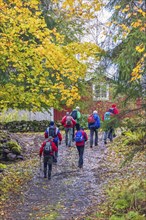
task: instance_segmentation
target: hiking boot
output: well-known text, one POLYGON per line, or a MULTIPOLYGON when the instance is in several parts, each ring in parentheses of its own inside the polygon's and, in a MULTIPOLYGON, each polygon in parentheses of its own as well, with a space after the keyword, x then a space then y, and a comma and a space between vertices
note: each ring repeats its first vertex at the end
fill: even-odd
POLYGON ((49 175, 48 180, 51 180, 51 176, 50 177, 49 175))
POLYGON ((90 148, 93 148, 93 146, 90 146, 90 148))
POLYGON ((45 176, 44 174, 44 178, 47 178, 46 174, 45 176))
POLYGON ((104 140, 104 144, 107 144, 106 140, 105 142, 104 140))

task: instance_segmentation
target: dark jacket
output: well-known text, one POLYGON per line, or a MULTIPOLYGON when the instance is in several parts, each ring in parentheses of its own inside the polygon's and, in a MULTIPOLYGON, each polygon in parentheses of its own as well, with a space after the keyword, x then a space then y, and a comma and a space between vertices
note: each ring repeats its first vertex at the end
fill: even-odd
POLYGON ((57 140, 62 141, 62 136, 58 127, 55 127, 55 126, 54 124, 53 126, 49 126, 46 130, 44 134, 45 138, 48 138, 49 134, 48 136, 49 131, 49 127, 54 127, 56 128, 56 133, 55 137, 53 137, 53 142, 56 143, 59 141, 57 140))

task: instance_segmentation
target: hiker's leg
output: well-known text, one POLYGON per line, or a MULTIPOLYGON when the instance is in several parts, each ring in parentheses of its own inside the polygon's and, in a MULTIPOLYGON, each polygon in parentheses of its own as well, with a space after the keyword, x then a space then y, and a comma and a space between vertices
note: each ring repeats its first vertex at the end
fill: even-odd
POLYGON ((107 129, 104 133, 104 142, 106 145, 107 141, 108 131, 107 129))
POLYGON ((71 146, 72 144, 73 130, 73 128, 69 128, 68 133, 68 146, 71 146))
POLYGON ((80 126, 79 122, 78 124, 77 122, 76 124, 75 127, 76 125, 76 130, 79 130, 80 126))
POLYGON ((75 125, 72 129, 72 142, 74 142, 75 130, 75 125))
POLYGON ((98 144, 98 129, 94 129, 95 135, 95 146, 99 145, 98 144))
POLYGON ((52 166, 53 158, 52 156, 49 157, 48 166, 48 179, 51 179, 52 166))
POLYGON ((84 146, 77 147, 79 148, 79 167, 81 168, 83 165, 83 156, 84 150, 84 146))
POLYGON ((94 129, 92 128, 90 128, 90 147, 94 146, 93 145, 93 141, 94 129))
POLYGON ((68 145, 68 128, 65 128, 65 143, 67 147, 68 145))
POLYGON ((110 140, 111 142, 113 139, 113 129, 114 128, 110 127, 108 135, 108 137, 110 140))
POLYGON ((47 166, 48 160, 45 156, 44 159, 44 178, 48 177, 47 176, 47 166))

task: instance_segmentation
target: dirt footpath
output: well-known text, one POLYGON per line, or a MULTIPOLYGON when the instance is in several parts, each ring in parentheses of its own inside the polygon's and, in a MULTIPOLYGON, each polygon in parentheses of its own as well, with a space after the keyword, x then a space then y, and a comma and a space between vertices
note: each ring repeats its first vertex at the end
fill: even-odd
POLYGON ((43 139, 42 134, 19 134, 18 137, 20 144, 24 147, 27 154, 26 158, 30 160, 34 156, 38 157, 37 168, 35 167, 33 171, 34 173, 32 180, 29 183, 27 188, 20 198, 17 198, 17 205, 11 210, 7 213, 3 220, 29 220, 54 219, 58 220, 85 219, 86 214, 93 210, 96 205, 97 207, 99 203, 104 202, 105 198, 103 191, 103 188, 114 175, 114 172, 111 176, 110 167, 106 162, 106 157, 108 148, 100 141, 98 146, 90 148, 88 142, 86 145, 84 155, 84 165, 82 169, 78 168, 78 153, 76 147, 67 148, 63 141, 59 148, 59 154, 58 161, 57 165, 53 164, 52 179, 50 180, 43 178, 43 166, 40 167, 38 152, 43 139))

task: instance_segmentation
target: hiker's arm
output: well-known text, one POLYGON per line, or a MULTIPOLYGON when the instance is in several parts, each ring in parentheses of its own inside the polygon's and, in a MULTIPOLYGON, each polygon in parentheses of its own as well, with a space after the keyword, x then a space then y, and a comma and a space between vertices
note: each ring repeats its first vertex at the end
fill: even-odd
POLYGON ((81 114, 78 110, 77 112, 77 119, 80 119, 81 118, 81 114))
POLYGON ((57 135, 59 139, 60 143, 62 140, 62 136, 60 132, 60 130, 57 135))
POLYGON ((54 142, 52 142, 52 149, 53 151, 58 152, 58 148, 56 146, 54 142))

